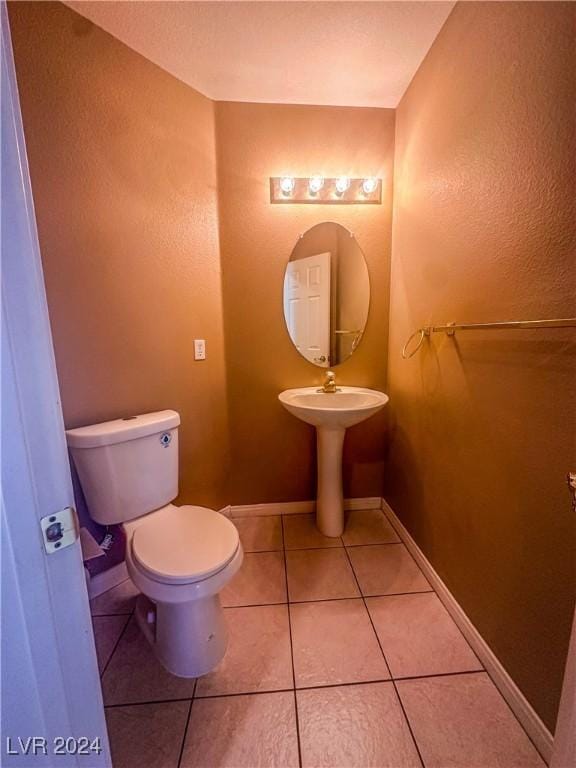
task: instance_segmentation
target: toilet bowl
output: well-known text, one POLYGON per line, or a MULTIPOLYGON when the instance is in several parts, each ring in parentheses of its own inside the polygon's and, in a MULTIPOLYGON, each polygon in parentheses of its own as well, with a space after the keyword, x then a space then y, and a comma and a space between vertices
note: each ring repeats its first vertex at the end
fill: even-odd
POLYGON ((66 432, 68 443, 92 518, 103 525, 122 524, 126 534, 126 564, 130 577, 141 593, 137 600, 136 620, 159 660, 171 674, 183 677, 195 677, 208 673, 220 662, 226 651, 228 633, 218 594, 242 565, 243 553, 237 530, 227 518, 212 509, 189 505, 177 506, 171 503, 178 493, 178 437, 179 415, 174 411, 167 410, 74 429, 66 432))
POLYGON ((211 671, 222 659, 226 651, 228 635, 218 594, 242 565, 243 553, 236 528, 225 517, 211 509, 194 506, 175 506, 171 504, 146 516, 123 526, 127 536, 126 563, 130 577, 142 594, 137 601, 136 616, 138 624, 164 667, 173 674, 183 677, 197 677, 211 671))

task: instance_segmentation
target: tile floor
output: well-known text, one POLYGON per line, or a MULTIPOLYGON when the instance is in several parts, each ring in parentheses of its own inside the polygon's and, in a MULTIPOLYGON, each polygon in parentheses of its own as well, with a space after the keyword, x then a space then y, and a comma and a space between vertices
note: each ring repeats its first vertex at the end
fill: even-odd
POLYGON ((544 768, 542 760, 412 558, 380 510, 350 512, 342 539, 327 539, 318 532, 310 515, 235 519, 246 554, 241 571, 222 594, 231 638, 226 657, 215 671, 197 681, 174 678, 158 664, 132 618, 136 594, 130 580, 92 601, 93 623, 114 764, 114 768, 282 768, 322 766, 329 768, 544 768))

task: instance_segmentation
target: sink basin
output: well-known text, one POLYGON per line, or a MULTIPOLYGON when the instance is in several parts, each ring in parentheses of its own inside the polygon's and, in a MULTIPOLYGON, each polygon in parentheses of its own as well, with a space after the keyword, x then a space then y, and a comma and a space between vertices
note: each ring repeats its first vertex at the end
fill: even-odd
POLYGON ((380 391, 356 387, 339 387, 337 392, 331 393, 319 392, 317 387, 307 387, 287 390, 279 394, 279 400, 286 409, 298 418, 316 427, 346 428, 357 424, 373 415, 383 407, 388 401, 388 396, 380 391))
POLYGON ((346 428, 361 422, 378 412, 388 401, 388 396, 381 392, 365 388, 353 387, 339 387, 335 393, 326 393, 316 387, 287 389, 278 396, 281 403, 288 411, 301 420, 316 427, 317 438, 318 486, 317 492, 316 513, 317 526, 324 535, 334 537, 341 536, 344 528, 344 511, 342 487, 342 452, 346 428))

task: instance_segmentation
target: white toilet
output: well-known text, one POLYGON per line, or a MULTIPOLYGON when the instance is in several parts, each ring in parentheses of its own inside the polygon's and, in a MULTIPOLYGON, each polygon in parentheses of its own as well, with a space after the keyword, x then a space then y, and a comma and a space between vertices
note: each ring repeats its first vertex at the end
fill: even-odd
POLYGON ((65 433, 92 518, 103 526, 122 523, 127 536, 126 563, 131 578, 142 594, 138 598, 136 612, 138 622, 159 660, 173 674, 183 677, 197 677, 211 671, 224 656, 227 644, 227 630, 218 594, 239 569, 243 559, 243 552, 236 527, 224 516, 211 509, 187 505, 178 507, 170 503, 178 494, 178 438, 179 414, 171 409, 69 430, 65 433))

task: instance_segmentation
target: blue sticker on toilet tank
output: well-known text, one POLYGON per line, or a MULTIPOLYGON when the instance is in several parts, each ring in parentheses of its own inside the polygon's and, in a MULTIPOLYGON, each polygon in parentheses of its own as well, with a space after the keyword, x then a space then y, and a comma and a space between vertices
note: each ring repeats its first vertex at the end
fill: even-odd
POLYGON ((162 443, 163 447, 168 447, 172 439, 172 435, 168 432, 164 432, 160 437, 160 442, 162 443))

